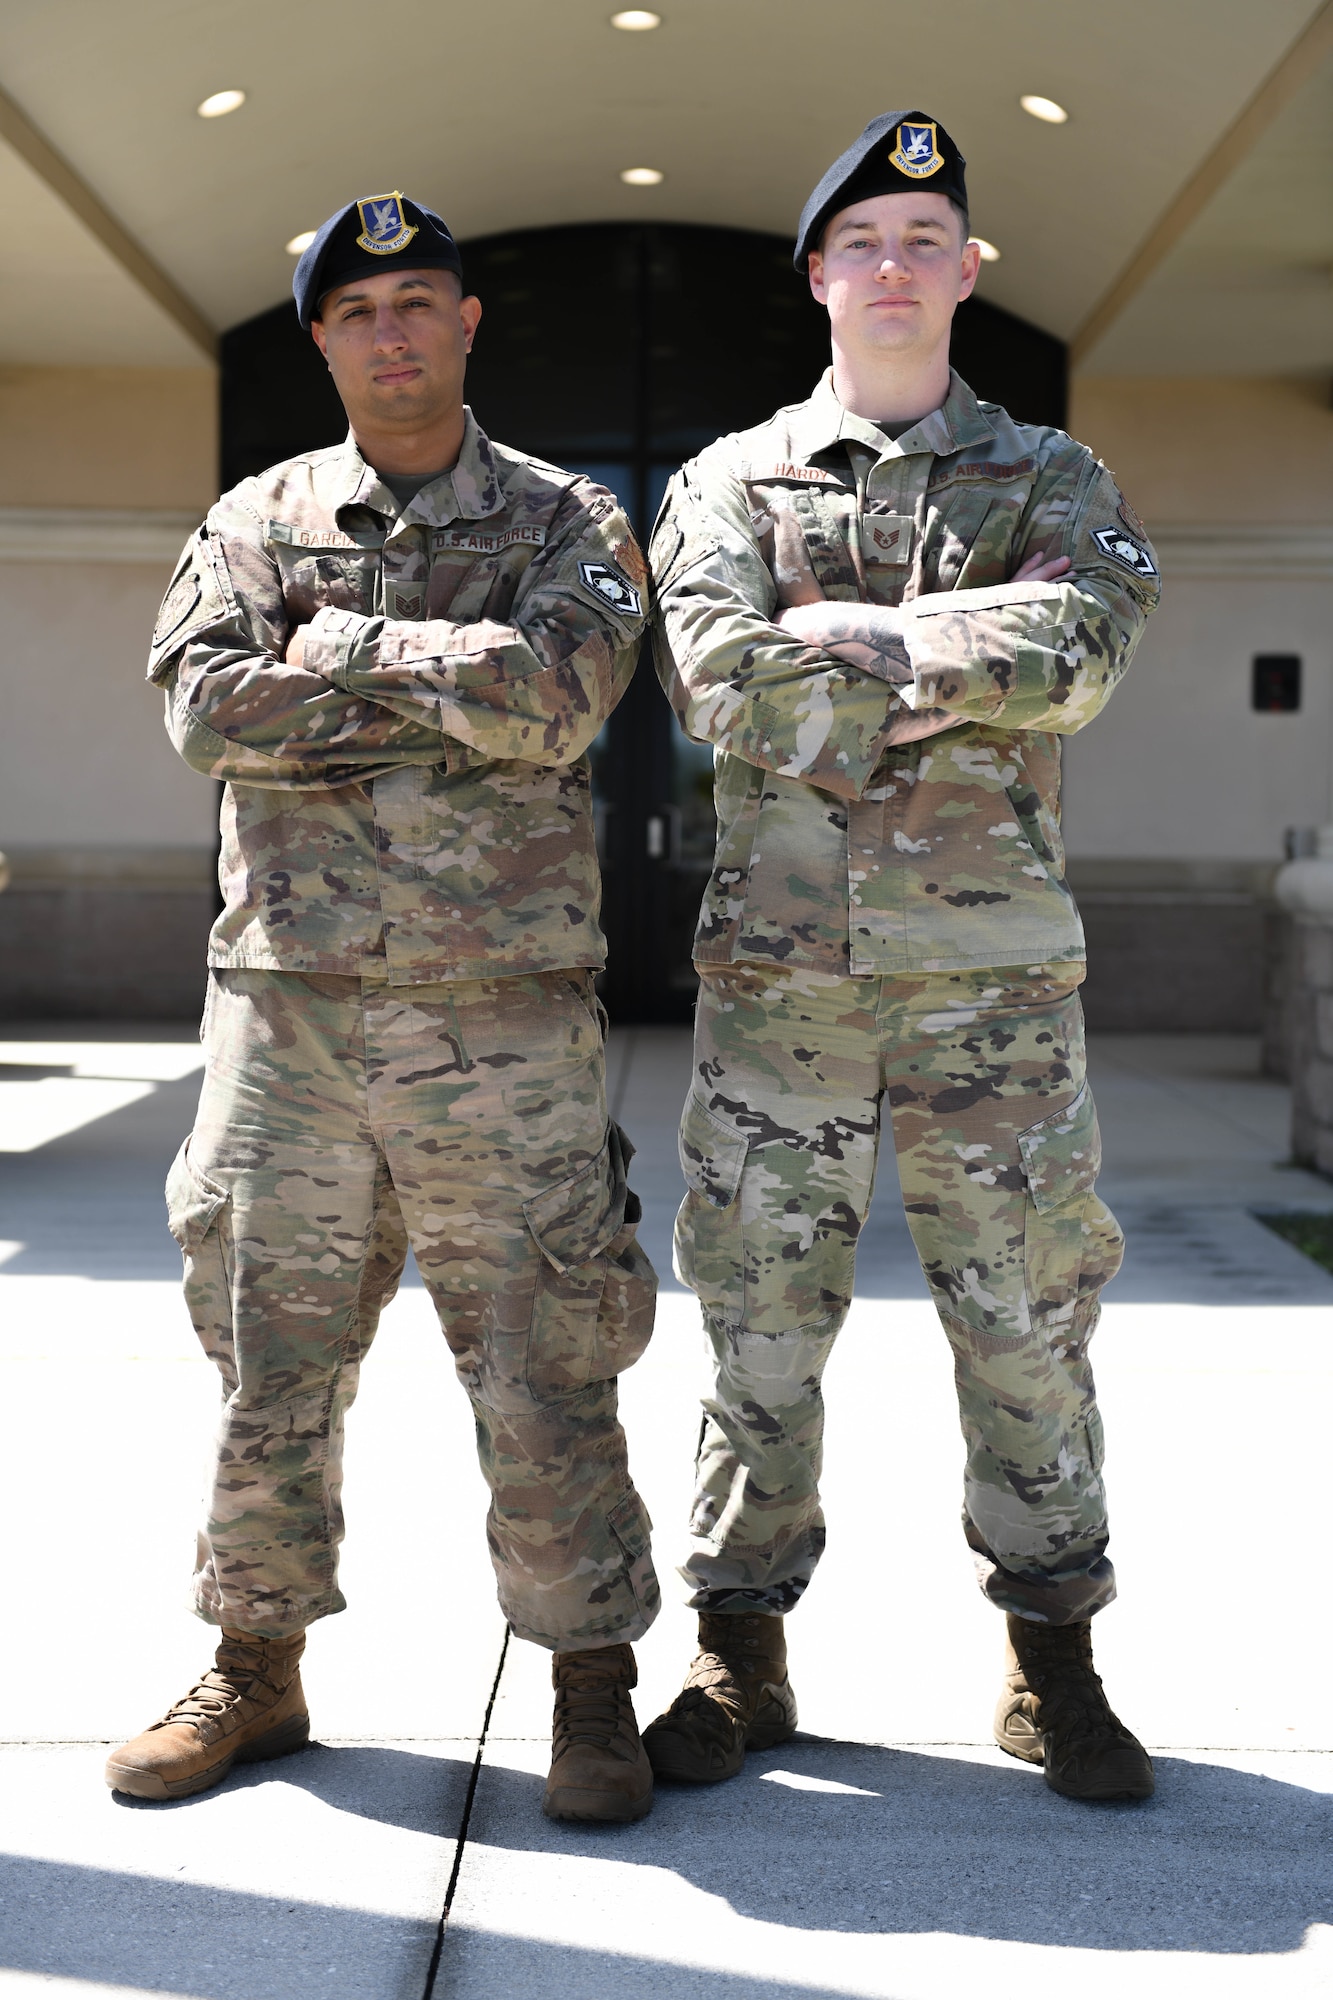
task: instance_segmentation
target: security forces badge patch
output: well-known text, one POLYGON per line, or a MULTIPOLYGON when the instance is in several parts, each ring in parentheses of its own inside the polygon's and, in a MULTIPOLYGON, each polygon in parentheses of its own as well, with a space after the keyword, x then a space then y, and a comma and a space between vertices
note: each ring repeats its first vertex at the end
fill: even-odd
POLYGON ((363 229, 355 240, 358 247, 367 252, 378 255, 390 255, 403 249, 418 232, 417 226, 407 222, 402 206, 402 196, 398 190, 388 194, 359 199, 356 203, 363 229))
POLYGON ((944 159, 938 148, 936 124, 904 121, 897 128, 897 143, 889 156, 891 164, 908 177, 924 179, 932 175, 944 165, 944 159))
POLYGON ((585 585, 604 599, 614 610, 628 616, 639 616, 641 612, 641 599, 639 593, 630 582, 614 565, 600 562, 579 564, 580 575, 585 585))
POLYGON ((1155 581, 1157 574, 1147 550, 1125 532, 1110 526, 1092 532, 1091 540, 1104 554, 1139 577, 1155 581))

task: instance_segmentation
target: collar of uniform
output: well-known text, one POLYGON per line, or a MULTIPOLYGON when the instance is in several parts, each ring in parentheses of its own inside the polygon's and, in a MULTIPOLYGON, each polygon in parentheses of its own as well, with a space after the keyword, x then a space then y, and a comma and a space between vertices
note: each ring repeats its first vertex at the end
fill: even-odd
MULTIPOLYGON (((406 511, 407 516, 438 528, 458 519, 482 519, 499 511, 504 501, 491 443, 476 421, 469 407, 465 405, 463 441, 454 467, 422 488, 406 511)), ((346 489, 334 508, 341 527, 344 508, 368 507, 392 520, 400 514, 397 499, 362 456, 349 433, 346 450, 346 489)))
POLYGON ((983 413, 973 393, 956 371, 951 370, 949 391, 944 403, 893 442, 872 422, 845 409, 835 394, 830 366, 791 425, 792 450, 803 459, 842 440, 855 439, 882 456, 905 455, 924 451, 942 457, 995 436, 994 428, 983 413))

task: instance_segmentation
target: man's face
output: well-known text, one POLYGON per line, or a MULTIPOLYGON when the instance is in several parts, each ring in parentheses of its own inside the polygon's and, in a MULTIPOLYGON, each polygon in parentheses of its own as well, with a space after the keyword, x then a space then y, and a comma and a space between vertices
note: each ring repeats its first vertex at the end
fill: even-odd
POLYGON ((452 272, 432 269, 395 270, 358 277, 324 295, 320 319, 312 323, 312 334, 327 362, 353 428, 419 429, 461 406, 466 360, 482 310, 478 299, 462 295, 460 282, 452 272))
POLYGON ((845 350, 907 356, 931 351, 946 339, 956 305, 973 291, 979 268, 979 252, 974 244, 964 242, 961 216, 946 196, 911 191, 876 196, 844 208, 833 216, 825 230, 821 249, 809 255, 810 284, 814 297, 827 307, 835 342, 845 350))

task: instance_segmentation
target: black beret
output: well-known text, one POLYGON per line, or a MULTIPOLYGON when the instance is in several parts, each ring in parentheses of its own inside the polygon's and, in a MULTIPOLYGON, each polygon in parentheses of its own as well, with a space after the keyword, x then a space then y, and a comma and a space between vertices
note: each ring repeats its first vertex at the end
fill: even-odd
POLYGON ((333 287, 369 273, 398 268, 414 269, 435 268, 452 270, 462 277, 462 259, 446 223, 436 214, 396 192, 369 196, 348 204, 324 223, 298 261, 293 280, 293 292, 301 326, 308 329, 322 297, 333 287))
POLYGON ((879 115, 825 173, 801 212, 794 258, 795 268, 804 275, 810 250, 817 248, 823 228, 833 214, 857 200, 923 187, 946 196, 966 211, 965 160, 943 127, 923 112, 903 110, 879 115))

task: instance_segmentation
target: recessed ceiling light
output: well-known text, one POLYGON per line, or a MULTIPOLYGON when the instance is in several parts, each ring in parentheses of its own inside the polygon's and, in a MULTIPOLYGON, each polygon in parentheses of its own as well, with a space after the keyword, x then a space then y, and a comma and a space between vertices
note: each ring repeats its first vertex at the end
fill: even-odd
POLYGON ((1065 108, 1055 101, 1040 95, 1025 95, 1020 98, 1021 108, 1038 120, 1055 124, 1067 122, 1069 114, 1065 108))
POLYGON ((620 171, 620 180, 627 185, 639 187, 657 186, 663 182, 664 174, 659 170, 648 167, 634 167, 620 171))
POLYGON ((239 89, 230 89, 217 92, 205 98, 197 107, 197 115, 206 119, 221 117, 240 108, 246 100, 246 92, 239 89))
POLYGON ((615 13, 610 19, 610 24, 617 29, 630 32, 651 30, 661 26, 661 17, 657 13, 642 9, 630 9, 615 13))
POLYGON ((310 247, 318 231, 314 230, 307 230, 294 236, 285 244, 285 249, 288 254, 299 257, 310 247))
POLYGON ((978 248, 982 262, 994 262, 1000 260, 1001 253, 997 247, 987 240, 974 235, 969 239, 978 248))

